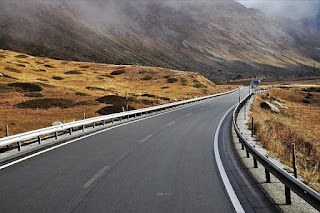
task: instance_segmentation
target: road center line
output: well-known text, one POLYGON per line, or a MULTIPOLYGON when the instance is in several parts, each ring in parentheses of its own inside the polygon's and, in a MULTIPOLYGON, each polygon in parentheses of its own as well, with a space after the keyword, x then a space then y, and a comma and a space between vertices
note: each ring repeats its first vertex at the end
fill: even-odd
POLYGON ((185 116, 187 117, 191 115, 193 114, 191 113, 190 113, 185 116))
POLYGON ((176 122, 172 122, 167 125, 170 126, 174 124, 176 122))
POLYGON ((143 143, 144 142, 153 136, 151 135, 148 136, 139 142, 139 144, 143 143))
POLYGON ((83 188, 87 188, 91 185, 100 177, 106 173, 110 168, 110 166, 106 166, 101 170, 88 181, 83 187, 83 188))

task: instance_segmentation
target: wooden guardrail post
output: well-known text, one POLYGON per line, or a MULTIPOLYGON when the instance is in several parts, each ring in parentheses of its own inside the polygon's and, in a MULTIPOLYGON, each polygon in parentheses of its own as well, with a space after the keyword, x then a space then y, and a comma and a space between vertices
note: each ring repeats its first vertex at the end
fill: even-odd
POLYGON ((295 143, 292 143, 292 161, 293 169, 294 177, 297 178, 297 173, 296 162, 295 147, 295 143))
POLYGON ((9 127, 10 126, 6 125, 6 130, 5 134, 7 134, 4 136, 8 137, 9 135, 9 127))

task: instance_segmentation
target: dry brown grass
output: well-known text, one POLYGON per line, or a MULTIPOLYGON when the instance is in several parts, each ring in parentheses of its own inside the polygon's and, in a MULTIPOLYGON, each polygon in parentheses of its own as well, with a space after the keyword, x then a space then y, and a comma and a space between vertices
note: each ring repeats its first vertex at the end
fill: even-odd
MULTIPOLYGON (((233 86, 221 85, 217 86, 202 76, 196 73, 173 70, 161 68, 136 66, 132 65, 124 66, 56 60, 26 55, 22 57, 21 54, 15 52, 0 50, 0 54, 4 57, 0 57, 0 73, 10 77, 0 76, 0 85, 7 85, 11 83, 20 82, 36 83, 44 89, 41 92, 44 98, 59 98, 68 99, 78 103, 82 101, 93 101, 100 97, 107 95, 114 95, 125 96, 126 92, 129 97, 133 97, 137 101, 129 104, 136 109, 150 106, 150 103, 162 104, 168 101, 162 98, 170 99, 172 101, 179 100, 227 91, 236 88, 233 86), (193 80, 196 80, 206 86, 206 89, 193 87, 193 80), (168 83, 166 76, 171 78, 175 78, 179 81, 172 83, 168 83), (121 70, 125 71, 119 75, 110 75, 112 72, 121 70), (140 96, 147 93, 154 95, 155 98, 140 96), (60 80, 52 79, 55 75, 64 78, 60 80), (140 80, 147 76, 152 76, 151 80, 140 80), (25 67, 16 66, 17 62, 25 64, 25 67), (12 72, 7 67, 21 71, 19 72, 12 72), (102 88, 98 90, 85 88, 102 88), (77 70, 70 75, 71 70, 77 70), (182 84, 180 79, 184 79, 182 84)), ((52 108, 47 110, 41 109, 20 109, 13 106, 22 102, 35 99, 37 97, 29 97, 22 91, 17 92, 7 89, 0 93, 0 137, 4 136, 5 132, 5 126, 9 124, 9 131, 10 135, 28 131, 49 126, 55 121, 59 120, 63 123, 81 119, 84 113, 89 117, 98 116, 97 111, 107 105, 100 102, 98 105, 78 105, 68 109, 52 108)))
POLYGON ((265 95, 258 95, 255 99, 252 106, 253 115, 255 119, 256 135, 257 139, 262 142, 263 146, 269 151, 269 155, 273 155, 279 158, 284 163, 292 167, 292 159, 291 144, 295 143, 296 149, 298 174, 302 176, 305 182, 318 191, 320 191, 320 117, 320 93, 314 92, 304 92, 296 88, 294 89, 273 89, 268 92, 270 96, 265 95), (268 110, 260 109, 260 103, 265 100, 271 101, 275 100, 278 101, 287 108, 280 108, 281 113, 274 113, 268 110), (305 100, 308 93, 311 94, 311 98, 308 98, 310 104, 303 104, 301 100, 305 100))

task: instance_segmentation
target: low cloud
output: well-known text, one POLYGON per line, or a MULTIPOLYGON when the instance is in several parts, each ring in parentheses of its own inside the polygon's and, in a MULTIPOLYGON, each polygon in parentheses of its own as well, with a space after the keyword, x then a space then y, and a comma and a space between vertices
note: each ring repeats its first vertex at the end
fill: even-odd
POLYGON ((247 7, 251 8, 255 8, 260 10, 265 13, 273 15, 280 16, 289 17, 295 19, 299 19, 307 17, 314 16, 320 13, 320 1, 318 0, 290 0, 292 1, 284 0, 236 0, 247 7))

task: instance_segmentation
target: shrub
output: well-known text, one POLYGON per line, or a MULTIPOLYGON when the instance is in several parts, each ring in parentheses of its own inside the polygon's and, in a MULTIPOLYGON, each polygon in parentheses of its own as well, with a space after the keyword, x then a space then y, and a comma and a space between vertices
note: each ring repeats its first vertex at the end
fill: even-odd
POLYGON ((110 73, 112 75, 120 75, 125 73, 125 70, 117 70, 110 73))
POLYGON ((0 58, 5 58, 5 55, 0 54, 0 58))
POLYGON ((81 92, 76 92, 75 95, 80 96, 88 96, 88 94, 81 92))
POLYGON ((75 70, 71 70, 66 72, 63 74, 69 75, 73 75, 82 74, 82 72, 75 70))
POLYGON ((53 76, 52 79, 57 80, 62 80, 65 79, 59 76, 53 76))
POLYGON ((28 58, 28 56, 27 55, 19 54, 21 55, 17 55, 14 57, 19 58, 28 58))
POLYGON ((125 106, 126 104, 126 102, 125 97, 114 95, 107 95, 109 96, 104 96, 97 99, 95 100, 101 103, 116 105, 125 106))
POLYGON ((42 91, 42 87, 36 84, 30 83, 25 83, 17 82, 19 83, 14 83, 8 84, 8 86, 15 87, 18 92, 38 92, 42 91))
POLYGON ((1 77, 7 78, 10 79, 18 80, 18 78, 13 77, 2 73, 2 76, 0 76, 1 77))
POLYGON ((19 73, 23 73, 21 71, 14 68, 9 67, 5 67, 5 71, 6 70, 10 72, 19 73))
POLYGON ((13 92, 14 91, 12 87, 8 87, 10 86, 4 84, 0 84, 0 93, 6 93, 13 92))
POLYGON ((78 101, 77 105, 98 105, 101 104, 97 101, 91 100, 84 100, 79 102, 78 101))
POLYGON ((23 96, 27 97, 43 97, 43 94, 35 92, 31 93, 28 93, 23 96))
POLYGON ((26 67, 26 65, 22 64, 16 64, 17 66, 22 67, 26 67))
POLYGON ((46 70, 42 69, 32 69, 33 71, 38 72, 46 72, 46 70))
POLYGON ((85 69, 91 67, 87 65, 84 65, 79 67, 85 69))
POLYGON ((173 78, 168 78, 167 81, 169 83, 174 83, 178 81, 178 79, 171 77, 173 78))
POLYGON ((146 94, 142 94, 141 96, 146 97, 155 98, 159 98, 155 95, 151 94, 144 93, 146 94))
POLYGON ((193 86, 196 88, 207 88, 207 86, 205 85, 200 83, 197 83, 193 86))
POLYGON ((161 89, 168 89, 170 87, 167 86, 163 86, 165 87, 161 87, 161 89))
MULTIPOLYGON (((104 107, 97 111, 97 113, 99 113, 101 115, 106 115, 114 113, 118 113, 123 111, 122 108, 122 106, 118 105, 114 105, 112 106, 108 106, 104 107)), ((127 107, 130 109, 128 110, 135 110, 135 108, 131 106, 127 107)))
POLYGON ((186 86, 187 84, 187 80, 184 78, 180 78, 180 81, 183 86, 186 86))
POLYGON ((140 79, 143 80, 152 80, 152 76, 148 75, 146 76, 140 79))
POLYGON ((109 74, 103 74, 105 75, 100 75, 98 76, 110 78, 114 79, 114 76, 113 76, 109 74))
POLYGON ((75 106, 75 103, 71 100, 67 99, 55 98, 46 98, 42 99, 38 99, 26 101, 15 105, 15 107, 21 108, 40 109, 47 109, 56 107, 63 108, 69 108, 75 106))
POLYGON ((46 64, 43 66, 50 68, 56 68, 54 66, 47 64, 46 64))
POLYGON ((107 91, 105 89, 97 87, 86 87, 84 88, 88 90, 99 91, 107 91))
POLYGON ((144 70, 143 70, 141 70, 137 73, 140 74, 144 74, 148 72, 144 70))

